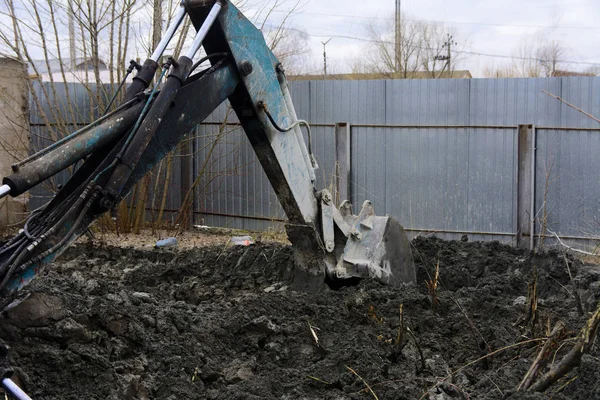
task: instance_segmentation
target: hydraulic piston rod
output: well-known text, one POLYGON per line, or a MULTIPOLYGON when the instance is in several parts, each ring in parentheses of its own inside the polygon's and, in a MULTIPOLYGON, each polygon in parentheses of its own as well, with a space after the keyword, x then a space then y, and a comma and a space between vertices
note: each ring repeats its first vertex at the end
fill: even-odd
POLYGON ((2 185, 1 187, 0 185, 0 198, 1 200, 4 196, 5 197, 10 194, 11 190, 10 186, 6 185, 2 185))
POLYGON ((9 378, 5 378, 3 379, 2 380, 2 385, 6 392, 8 393, 14 398, 18 400, 32 400, 25 392, 10 379, 9 378))
POLYGON ((180 7, 178 12, 174 19, 168 28, 165 34, 162 38, 157 47, 153 53, 150 58, 153 61, 158 62, 163 53, 170 42, 177 29, 183 20, 186 14, 185 8, 184 8, 183 3, 180 7))
POLYGON ((222 3, 218 0, 211 9, 205 21, 201 27, 198 31, 190 48, 186 54, 189 59, 193 59, 195 55, 198 51, 201 45, 213 24, 216 20, 222 8, 222 3))

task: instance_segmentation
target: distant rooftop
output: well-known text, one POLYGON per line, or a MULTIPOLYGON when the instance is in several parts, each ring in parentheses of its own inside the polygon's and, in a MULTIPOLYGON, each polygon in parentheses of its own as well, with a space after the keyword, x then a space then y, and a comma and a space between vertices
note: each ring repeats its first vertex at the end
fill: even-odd
MULTIPOLYGON (((472 77, 470 71, 465 70, 450 71, 420 71, 410 72, 405 75, 404 73, 361 73, 339 74, 327 74, 327 80, 371 80, 394 79, 430 79, 434 78, 449 79, 471 79, 472 77)), ((292 81, 317 80, 323 80, 325 76, 321 75, 292 75, 287 78, 292 81)))
MULTIPOLYGON (((61 60, 55 59, 48 60, 48 66, 45 60, 33 60, 33 66, 36 68, 30 67, 30 73, 41 75, 52 73, 61 72, 61 60)), ((66 58, 62 60, 62 65, 65 72, 73 70, 80 71, 89 70, 93 70, 95 63, 93 57, 84 58, 80 57, 75 59, 73 63, 72 63, 70 58, 66 58)), ((106 63, 102 59, 98 59, 97 62, 99 70, 107 70, 108 68, 106 63)))
POLYGON ((580 72, 574 71, 560 70, 556 70, 552 73, 551 77, 561 77, 578 76, 582 77, 591 76, 596 76, 594 73, 590 72, 580 72))

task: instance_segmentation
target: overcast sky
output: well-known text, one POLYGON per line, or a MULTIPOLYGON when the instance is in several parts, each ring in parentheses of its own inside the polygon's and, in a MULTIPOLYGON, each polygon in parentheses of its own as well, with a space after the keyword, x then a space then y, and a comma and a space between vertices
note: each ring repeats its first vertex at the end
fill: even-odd
MULTIPOLYGON (((469 52, 505 56, 516 56, 523 37, 541 35, 560 41, 568 51, 567 58, 575 63, 569 65, 569 69, 584 70, 594 66, 584 63, 600 63, 600 0, 402 0, 402 14, 410 19, 440 21, 457 30, 456 40, 469 52)), ((343 37, 367 38, 366 27, 369 22, 378 23, 393 19, 395 10, 395 0, 304 0, 300 9, 292 18, 291 26, 306 31, 309 36, 310 49, 309 60, 312 69, 322 66, 323 41, 332 38, 327 46, 328 62, 338 72, 347 68, 347 59, 359 56, 368 42, 343 37)), ((463 54, 462 68, 471 70, 475 76, 480 75, 484 66, 505 64, 511 62, 505 58, 463 54)), ((293 0, 289 1, 272 16, 272 24, 285 17, 285 10, 294 4, 293 0)))
MULTIPOLYGON (((585 71, 595 66, 600 72, 600 0, 402 0, 402 16, 412 20, 435 21, 455 31, 456 49, 465 51, 460 55, 458 68, 470 70, 474 77, 481 76, 485 67, 506 65, 511 63, 510 56, 517 56, 523 39, 538 37, 558 40, 566 50, 565 58, 567 62, 558 68, 585 71)), ((301 4, 286 26, 302 30, 308 35, 309 51, 305 61, 304 72, 322 74, 323 58, 323 46, 321 42, 332 38, 327 47, 329 72, 349 72, 349 61, 358 58, 370 44, 367 29, 368 24, 393 26, 396 0, 300 0, 301 4)), ((244 12, 250 19, 257 21, 252 15, 256 5, 271 5, 278 2, 283 4, 269 17, 268 24, 274 27, 283 19, 298 0, 245 0, 244 12)), ((139 26, 149 28, 150 12, 138 12, 134 17, 139 26)), ((132 47, 133 56, 143 56, 144 52, 139 45, 132 47)), ((42 58, 41 50, 33 48, 34 57, 42 58)), ((16 0, 17 9, 27 8, 25 3, 16 0)), ((0 15, 0 21, 11 27, 5 15, 0 15)), ((68 35, 64 26, 63 36, 68 35)))

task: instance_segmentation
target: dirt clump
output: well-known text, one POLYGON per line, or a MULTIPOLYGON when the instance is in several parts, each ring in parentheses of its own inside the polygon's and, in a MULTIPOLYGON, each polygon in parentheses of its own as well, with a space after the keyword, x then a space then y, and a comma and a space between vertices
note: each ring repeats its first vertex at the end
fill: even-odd
MULTIPOLYGON (((0 320, 0 336, 11 348, 11 361, 23 386, 34 399, 366 399, 370 398, 446 400, 457 399, 547 399, 547 394, 522 394, 515 391, 539 350, 541 340, 559 319, 572 331, 578 332, 600 297, 600 270, 554 252, 533 255, 527 251, 495 243, 449 242, 430 237, 412 241, 419 282, 396 288, 365 280, 356 285, 312 294, 291 289, 294 267, 292 250, 286 245, 268 244, 228 248, 221 246, 185 250, 150 250, 82 245, 73 246, 50 271, 27 288, 28 298, 5 312, 0 320), (537 274, 537 318, 528 318, 528 288, 537 274), (434 280, 437 268, 440 276, 434 294, 425 283, 434 280)), ((600 399, 600 354, 596 348, 585 356, 579 369, 551 388, 553 399, 600 399)), ((565 345, 556 356, 557 361, 570 346, 565 345)))

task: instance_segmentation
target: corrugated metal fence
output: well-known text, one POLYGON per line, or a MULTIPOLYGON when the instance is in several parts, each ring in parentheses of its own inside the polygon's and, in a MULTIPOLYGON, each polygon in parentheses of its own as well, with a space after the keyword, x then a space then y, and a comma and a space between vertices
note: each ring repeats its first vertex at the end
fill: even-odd
MULTIPOLYGON (((313 124, 314 150, 321 168, 318 172, 318 187, 331 186, 335 169, 335 123, 350 123, 351 141, 351 200, 357 209, 366 198, 373 201, 377 213, 394 215, 411 232, 436 232, 442 237, 455 238, 467 233, 471 239, 513 241, 517 231, 517 195, 518 125, 533 125, 536 138, 535 167, 535 218, 541 218, 545 206, 548 227, 560 235, 575 238, 598 237, 600 229, 600 187, 597 164, 600 147, 600 124, 542 92, 546 90, 595 115, 600 116, 600 77, 570 77, 566 78, 355 81, 311 81, 293 82, 291 89, 298 115, 313 124)), ((168 210, 178 210, 183 195, 181 188, 195 187, 194 223, 258 230, 274 226, 285 217, 267 179, 234 115, 223 105, 202 125, 198 127, 191 143, 177 160, 170 180, 168 210), (182 164, 191 163, 191 175, 182 182, 182 164), (194 176, 200 177, 194 186, 194 176)))

